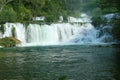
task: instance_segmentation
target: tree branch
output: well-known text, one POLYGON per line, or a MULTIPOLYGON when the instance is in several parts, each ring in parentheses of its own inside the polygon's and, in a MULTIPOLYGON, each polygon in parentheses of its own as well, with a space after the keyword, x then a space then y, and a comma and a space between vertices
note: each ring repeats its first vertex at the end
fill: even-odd
POLYGON ((0 0, 0 13, 2 11, 5 6, 6 5, 10 2, 14 0, 0 0))

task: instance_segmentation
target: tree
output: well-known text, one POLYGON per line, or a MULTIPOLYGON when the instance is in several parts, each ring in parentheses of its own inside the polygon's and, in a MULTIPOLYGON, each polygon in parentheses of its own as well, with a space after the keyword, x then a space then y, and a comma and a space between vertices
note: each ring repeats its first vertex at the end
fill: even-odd
POLYGON ((0 0, 0 13, 6 5, 10 2, 14 0, 0 0))
POLYGON ((1 13, 0 11, 0 22, 13 22, 17 20, 17 14, 12 7, 9 6, 5 6, 3 10, 2 11, 1 13))
POLYGON ((109 13, 116 13, 120 12, 120 0, 100 0, 99 2, 99 6, 104 14, 109 13))

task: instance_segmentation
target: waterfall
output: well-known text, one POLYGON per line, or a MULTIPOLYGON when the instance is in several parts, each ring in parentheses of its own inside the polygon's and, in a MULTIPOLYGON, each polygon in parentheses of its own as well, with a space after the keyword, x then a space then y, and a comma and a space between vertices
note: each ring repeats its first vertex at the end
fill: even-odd
POLYGON ((103 43, 105 42, 104 39, 107 39, 108 35, 109 34, 105 34, 105 31, 101 36, 100 34, 100 30, 96 29, 95 28, 91 23, 91 21, 89 17, 84 17, 87 15, 82 15, 82 17, 78 19, 71 17, 68 18, 69 23, 53 23, 49 25, 47 24, 30 24, 27 26, 21 23, 5 23, 4 26, 4 34, 1 34, 0 37, 14 37, 20 40, 21 42, 22 43, 18 45, 24 46, 43 45, 53 45, 58 44, 56 45, 63 44, 78 44, 99 43, 103 43), (14 28, 14 32, 13 30, 14 28))
POLYGON ((4 24, 4 26, 5 30, 4 28, 5 31, 3 35, 3 37, 14 37, 21 41, 22 43, 26 43, 25 36, 25 31, 26 33, 25 26, 23 24, 19 23, 8 23, 4 24), (15 32, 12 32, 13 27, 15 30, 15 32), (15 34, 15 36, 12 35, 15 34))
POLYGON ((72 25, 68 23, 56 23, 58 24, 53 24, 49 25, 45 24, 46 25, 31 24, 30 23, 26 31, 27 38, 27 42, 30 43, 44 45, 55 44, 59 44, 60 42, 64 42, 69 40, 71 37, 77 33, 79 29, 78 28, 80 27, 72 25))

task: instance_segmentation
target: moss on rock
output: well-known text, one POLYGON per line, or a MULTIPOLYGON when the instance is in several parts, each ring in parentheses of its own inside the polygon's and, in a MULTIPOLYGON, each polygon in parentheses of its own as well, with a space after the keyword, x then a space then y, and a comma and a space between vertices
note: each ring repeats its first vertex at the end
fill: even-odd
POLYGON ((13 37, 6 37, 1 39, 0 40, 0 46, 7 47, 12 47, 17 46, 15 45, 20 43, 20 41, 19 40, 13 37))

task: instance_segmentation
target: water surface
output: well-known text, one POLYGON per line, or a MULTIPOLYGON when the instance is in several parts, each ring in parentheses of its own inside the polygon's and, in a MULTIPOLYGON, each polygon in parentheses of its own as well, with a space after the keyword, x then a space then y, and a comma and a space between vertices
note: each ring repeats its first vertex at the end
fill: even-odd
POLYGON ((120 80, 120 52, 119 48, 104 46, 93 46, 73 45, 69 46, 67 45, 65 46, 46 46, 28 47, 2 48, 0 48, 0 80, 60 80, 60 78, 64 78, 66 80, 120 80))

